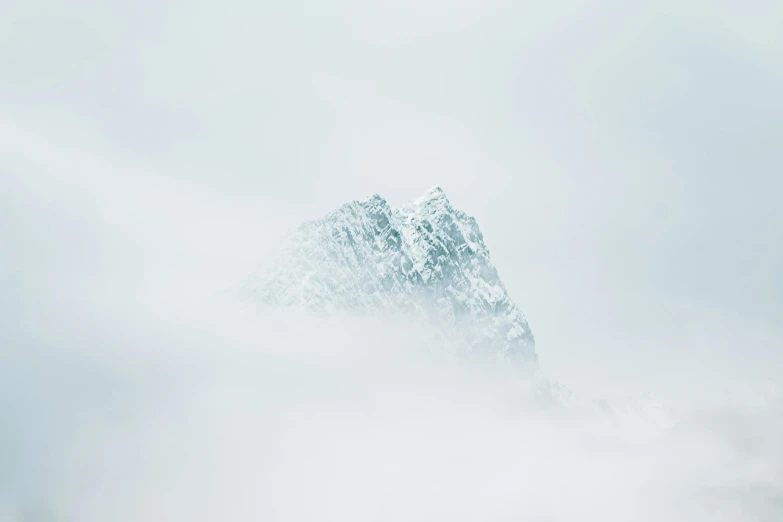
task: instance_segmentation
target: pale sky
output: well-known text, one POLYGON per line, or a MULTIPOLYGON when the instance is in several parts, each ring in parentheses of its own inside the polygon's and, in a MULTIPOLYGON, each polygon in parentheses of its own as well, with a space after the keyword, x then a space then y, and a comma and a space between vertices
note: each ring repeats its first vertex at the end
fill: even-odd
POLYGON ((5 321, 34 321, 37 313, 99 295, 125 296, 153 288, 161 296, 203 297, 245 276, 262 258, 268 244, 296 223, 317 217, 347 201, 378 192, 395 205, 413 198, 432 185, 441 185, 456 207, 476 216, 503 281, 532 324, 544 371, 577 389, 596 394, 676 387, 693 379, 774 378, 783 371, 783 99, 783 4, 776 1, 531 1, 262 2, 119 2, 30 0, 3 4, 0 26, 0 274, 5 321))

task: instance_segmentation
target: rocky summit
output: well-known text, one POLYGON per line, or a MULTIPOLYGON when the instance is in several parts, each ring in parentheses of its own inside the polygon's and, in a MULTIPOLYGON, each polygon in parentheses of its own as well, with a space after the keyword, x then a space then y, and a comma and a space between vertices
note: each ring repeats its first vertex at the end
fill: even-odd
POLYGON ((265 306, 304 308, 321 313, 348 312, 366 315, 402 314, 412 316, 432 325, 454 350, 478 356, 517 362, 529 370, 538 369, 533 333, 524 316, 510 297, 490 259, 490 254, 476 220, 454 208, 440 187, 433 187, 408 204, 393 208, 379 194, 345 204, 320 219, 304 223, 289 232, 259 269, 239 285, 241 295, 265 306))

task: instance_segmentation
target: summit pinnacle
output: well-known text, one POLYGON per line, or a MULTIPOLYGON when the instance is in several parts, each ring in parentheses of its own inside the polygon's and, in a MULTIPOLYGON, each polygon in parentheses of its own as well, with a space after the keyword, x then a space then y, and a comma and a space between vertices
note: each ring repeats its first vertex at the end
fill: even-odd
POLYGON ((324 313, 342 311, 363 314, 401 313, 413 316, 436 327, 457 351, 518 362, 531 369, 537 368, 534 337, 523 314, 509 296, 492 262, 476 220, 453 207, 442 189, 436 186, 408 204, 393 208, 378 194, 345 204, 320 219, 303 223, 287 234, 265 264, 239 286, 241 295, 266 306, 304 308, 324 313))

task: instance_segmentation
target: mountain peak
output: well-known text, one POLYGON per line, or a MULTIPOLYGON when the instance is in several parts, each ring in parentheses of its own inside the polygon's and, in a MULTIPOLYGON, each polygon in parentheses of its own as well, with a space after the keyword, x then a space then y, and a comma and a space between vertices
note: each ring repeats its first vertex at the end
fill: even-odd
POLYGON ((418 198, 413 201, 413 205, 420 205, 436 201, 451 205, 443 189, 440 186, 436 185, 426 191, 418 198))
POLYGON ((386 203, 386 200, 379 194, 375 193, 367 196, 357 201, 360 203, 386 203))
POLYGON ((380 195, 375 194, 342 206, 321 219, 306 223, 290 232, 265 265, 241 285, 245 294, 266 305, 305 308, 321 312, 344 311, 366 314, 400 313, 415 317, 436 327, 455 351, 517 361, 534 370, 537 366, 534 339, 526 320, 507 292, 489 257, 489 253, 475 219, 452 207, 441 187, 435 185, 409 204, 393 208, 380 195))

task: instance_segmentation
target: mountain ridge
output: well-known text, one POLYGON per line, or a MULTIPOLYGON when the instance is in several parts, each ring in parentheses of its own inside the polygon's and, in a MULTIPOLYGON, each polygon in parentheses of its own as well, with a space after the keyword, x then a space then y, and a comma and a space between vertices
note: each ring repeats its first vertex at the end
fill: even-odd
POLYGON ((408 203, 393 208, 377 193, 343 204, 321 218, 304 222, 287 233, 264 263, 239 286, 239 294, 265 306, 305 308, 318 313, 345 311, 362 314, 397 313, 411 315, 431 324, 460 352, 516 362, 533 372, 538 366, 534 337, 525 317, 510 297, 493 264, 476 219, 453 207, 442 187, 435 185, 408 203))

